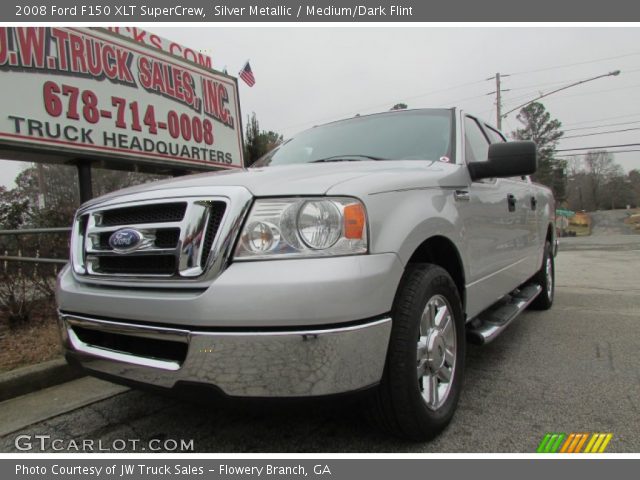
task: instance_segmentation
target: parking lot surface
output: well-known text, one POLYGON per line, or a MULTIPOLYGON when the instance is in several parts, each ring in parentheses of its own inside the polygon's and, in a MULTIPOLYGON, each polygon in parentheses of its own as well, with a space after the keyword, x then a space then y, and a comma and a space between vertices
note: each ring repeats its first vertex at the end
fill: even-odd
POLYGON ((587 240, 562 238, 561 249, 556 259, 557 285, 555 304, 551 310, 543 312, 526 311, 497 340, 485 347, 469 346, 467 358, 466 382, 457 413, 448 429, 434 441, 427 443, 408 443, 385 435, 368 424, 358 403, 300 404, 262 408, 260 404, 234 408, 170 398, 152 393, 130 390, 29 426, 0 438, 0 452, 16 451, 15 439, 19 435, 47 434, 66 441, 92 439, 107 447, 116 439, 140 439, 143 446, 148 439, 192 440, 196 452, 533 452, 546 432, 609 432, 614 435, 606 452, 640 452, 640 235, 628 237, 620 243, 604 235, 587 240))

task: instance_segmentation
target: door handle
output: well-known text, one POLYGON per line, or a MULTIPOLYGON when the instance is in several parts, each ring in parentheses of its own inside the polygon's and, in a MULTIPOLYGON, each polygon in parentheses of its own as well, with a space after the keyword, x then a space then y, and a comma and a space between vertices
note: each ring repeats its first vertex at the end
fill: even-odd
POLYGON ((455 190, 454 193, 454 199, 457 201, 469 201, 470 199, 470 195, 468 191, 466 190, 455 190))
POLYGON ((507 197, 508 207, 508 211, 510 212, 514 212, 516 209, 516 199, 515 195, 511 194, 508 194, 507 197))
POLYGON ((537 200, 535 196, 532 196, 531 199, 531 208, 532 210, 536 210, 537 206, 537 200))

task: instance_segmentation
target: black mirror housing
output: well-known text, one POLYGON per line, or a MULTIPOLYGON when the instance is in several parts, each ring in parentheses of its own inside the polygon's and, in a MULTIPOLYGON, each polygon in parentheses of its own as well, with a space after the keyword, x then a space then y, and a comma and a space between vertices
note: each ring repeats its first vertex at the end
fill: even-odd
POLYGON ((513 141, 515 142, 498 143, 490 144, 488 152, 488 160, 483 162, 472 162, 468 164, 469 171, 473 181, 485 178, 523 176, 535 173, 537 169, 537 151, 535 143, 531 141, 513 141))

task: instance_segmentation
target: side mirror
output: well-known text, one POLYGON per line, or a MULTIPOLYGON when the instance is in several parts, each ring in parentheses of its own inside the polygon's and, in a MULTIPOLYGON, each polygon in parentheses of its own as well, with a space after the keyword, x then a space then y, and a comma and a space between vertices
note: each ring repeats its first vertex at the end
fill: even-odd
POLYGON ((485 178, 523 176, 535 173, 537 169, 537 151, 535 143, 531 141, 516 141, 512 142, 490 144, 488 152, 488 160, 483 162, 472 162, 468 164, 469 171, 473 181, 485 178))

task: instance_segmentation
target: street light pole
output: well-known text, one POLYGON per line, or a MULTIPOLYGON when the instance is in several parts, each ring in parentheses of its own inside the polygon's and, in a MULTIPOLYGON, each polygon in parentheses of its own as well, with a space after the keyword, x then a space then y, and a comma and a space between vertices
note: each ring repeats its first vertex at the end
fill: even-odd
POLYGON ((616 70, 605 74, 599 75, 594 77, 576 82, 570 84, 549 92, 542 94, 532 100, 526 102, 510 110, 502 115, 502 118, 505 118, 508 114, 520 109, 540 99, 561 91, 581 84, 599 79, 604 77, 613 76, 618 76, 621 72, 620 70, 616 70))

